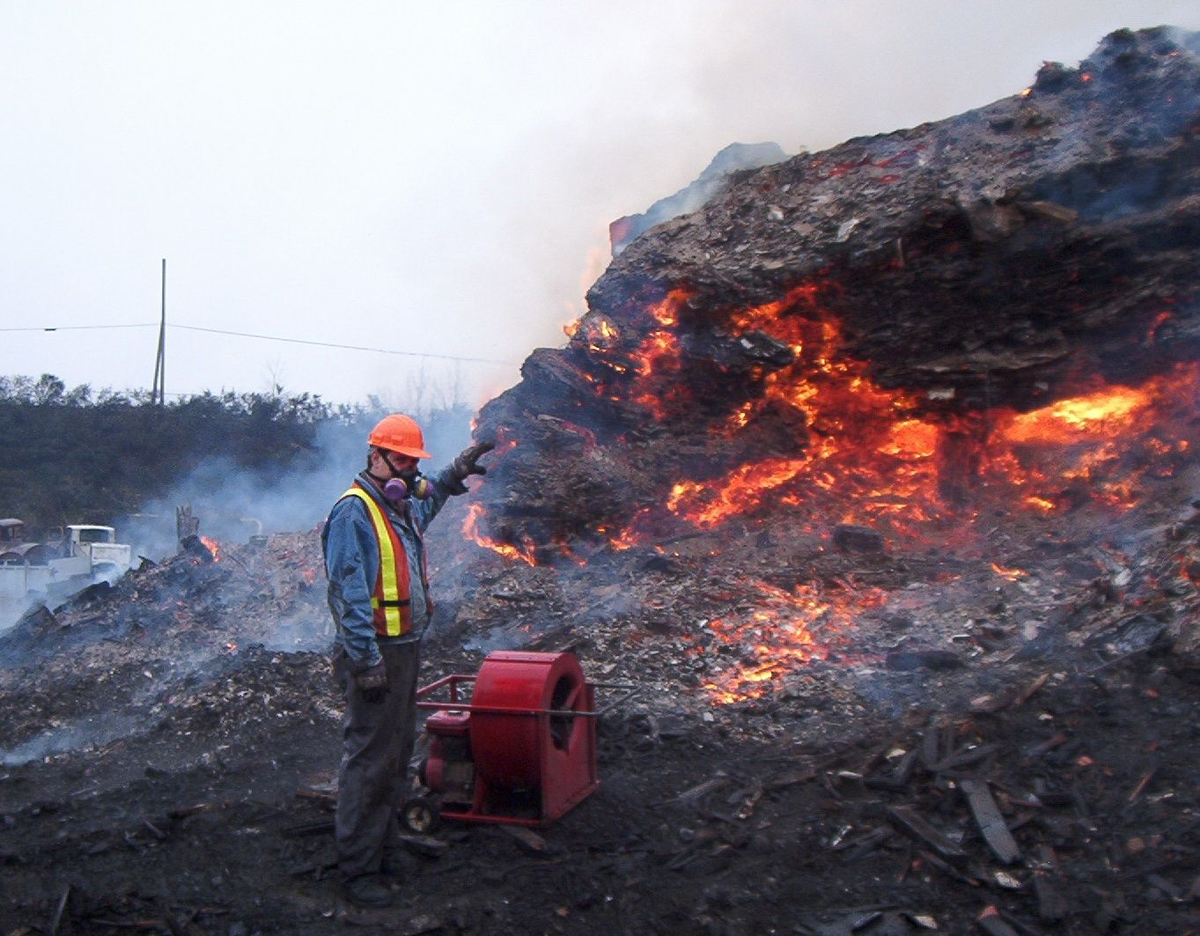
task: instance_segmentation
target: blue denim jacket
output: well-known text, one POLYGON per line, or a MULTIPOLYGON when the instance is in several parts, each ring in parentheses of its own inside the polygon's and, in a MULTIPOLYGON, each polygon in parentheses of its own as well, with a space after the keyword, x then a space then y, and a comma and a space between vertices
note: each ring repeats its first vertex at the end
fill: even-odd
POLYGON ((422 534, 451 494, 459 493, 463 486, 446 469, 430 480, 433 494, 425 500, 409 498, 398 508, 385 499, 364 471, 356 478, 383 510, 405 549, 410 575, 412 633, 397 637, 380 636, 375 632, 371 599, 380 564, 380 555, 375 533, 365 505, 356 497, 343 497, 333 507, 321 533, 328 587, 329 604, 336 626, 335 643, 345 649, 355 671, 372 665, 380 659, 378 643, 398 643, 419 640, 429 623, 425 589, 420 576, 425 548, 422 534))

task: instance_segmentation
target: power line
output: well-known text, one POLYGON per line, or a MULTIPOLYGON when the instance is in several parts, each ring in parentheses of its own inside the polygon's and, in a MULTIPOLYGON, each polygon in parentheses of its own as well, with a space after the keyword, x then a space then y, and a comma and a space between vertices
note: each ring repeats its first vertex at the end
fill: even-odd
POLYGON ((88 325, 78 326, 44 326, 10 327, 0 328, 1 332, 14 332, 29 331, 48 332, 74 330, 137 328, 152 327, 159 323, 132 323, 130 324, 88 325))
POLYGON ((365 351, 386 354, 395 355, 507 366, 517 366, 514 362, 483 358, 448 355, 422 352, 394 350, 316 341, 240 332, 195 326, 183 325, 176 323, 167 327, 248 338, 333 348, 345 350, 365 351))
MULTIPOLYGON (((167 323, 167 329, 180 329, 260 340, 299 344, 345 350, 359 351, 411 357, 503 366, 519 366, 516 362, 477 357, 461 356, 360 346, 233 331, 174 323, 167 323)), ((59 331, 159 327, 159 323, 119 324, 71 326, 33 326, 0 328, 0 332, 52 332, 59 331)))

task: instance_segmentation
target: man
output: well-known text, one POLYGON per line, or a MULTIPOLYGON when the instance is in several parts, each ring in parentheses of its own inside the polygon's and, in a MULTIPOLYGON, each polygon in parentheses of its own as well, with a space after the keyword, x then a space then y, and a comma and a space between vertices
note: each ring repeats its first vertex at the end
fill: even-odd
POLYGON ((469 447, 432 481, 420 475, 417 462, 428 457, 421 428, 408 415, 390 414, 370 432, 367 467, 332 508, 322 534, 330 606, 336 626, 333 671, 345 698, 343 753, 339 769, 335 840, 347 898, 363 906, 387 907, 392 901, 385 875, 397 871, 397 811, 407 793, 407 771, 414 741, 415 701, 421 637, 432 615, 423 532, 449 496, 466 493, 465 478, 487 471, 476 462, 495 445, 483 442, 469 447))

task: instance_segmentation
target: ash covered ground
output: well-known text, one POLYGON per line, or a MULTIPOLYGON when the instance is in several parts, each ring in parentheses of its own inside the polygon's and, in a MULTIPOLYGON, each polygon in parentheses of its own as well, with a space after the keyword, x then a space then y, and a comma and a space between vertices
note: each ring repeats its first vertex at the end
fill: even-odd
POLYGON ((215 560, 188 552, 54 611, 31 614, 0 642, 4 766, 0 772, 0 924, 5 932, 321 933, 352 926, 409 933, 757 932, 868 933, 968 932, 984 924, 1020 932, 1182 933, 1200 924, 1195 769, 1200 741, 1200 690, 1192 627, 1200 597, 1200 524, 1190 503, 1197 473, 1157 481, 1120 542, 1096 537, 1100 508, 1081 507, 1064 523, 997 517, 984 553, 837 550, 829 537, 799 535, 784 523, 593 556, 588 568, 533 567, 472 546, 471 575, 461 576, 463 504, 453 504, 430 531, 444 598, 424 673, 475 672, 489 646, 575 651, 591 679, 639 683, 641 694, 600 719, 598 791, 556 824, 524 838, 498 826, 447 824, 413 850, 393 910, 359 911, 338 898, 329 818, 341 716, 325 653, 329 638, 316 532, 274 536, 266 546, 223 544, 215 560), (770 606, 770 588, 795 596, 797 580, 814 587, 828 607, 803 611, 816 649, 780 668, 761 693, 723 703, 762 662, 753 649, 768 628, 719 641, 711 624, 770 606), (1000 857, 963 790, 984 784, 1017 852, 1000 857), (866 588, 885 589, 890 600, 863 611, 866 588), (837 614, 840 597, 861 610, 853 621, 837 614))

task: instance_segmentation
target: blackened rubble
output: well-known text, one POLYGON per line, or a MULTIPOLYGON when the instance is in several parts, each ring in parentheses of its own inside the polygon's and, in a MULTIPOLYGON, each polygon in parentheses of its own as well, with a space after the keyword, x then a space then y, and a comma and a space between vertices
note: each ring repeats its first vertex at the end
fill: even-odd
MULTIPOLYGON (((719 570, 692 556, 614 557, 594 573, 615 576, 572 590, 553 569, 494 559, 477 566, 472 586, 442 590, 451 608, 428 649, 430 675, 476 670, 483 652, 463 652, 462 641, 521 619, 529 648, 577 651, 591 677, 637 681, 642 696, 600 722, 600 790, 556 825, 520 841, 497 827, 450 827, 413 845, 399 910, 381 914, 353 910, 338 901, 329 828, 340 713, 325 654, 258 644, 288 618, 303 641, 320 640, 327 619, 308 577, 316 533, 274 538, 265 549, 223 544, 213 564, 182 554, 95 597, 36 617, 43 636, 0 673, 3 734, 27 754, 0 767, 0 927, 82 932, 130 926, 153 932, 339 932, 348 924, 413 932, 680 932, 752 933, 783 925, 801 933, 969 932, 978 916, 1020 932, 1179 933, 1197 924, 1200 872, 1192 840, 1200 814, 1193 778, 1200 751, 1200 688, 1192 625, 1200 594, 1186 570, 1200 561, 1200 521, 1152 523, 1136 558, 1094 548, 1087 536, 1021 548, 1028 530, 1004 530, 996 547, 1032 571, 1010 583, 953 558, 828 552, 806 559, 806 574, 852 589, 871 579, 904 592, 905 606, 859 622, 841 657, 796 668, 765 697, 718 706, 704 684, 751 653, 698 623, 760 608, 745 578, 756 571, 781 583, 800 568, 779 543, 719 570), (908 648, 956 655, 957 669, 890 669, 883 657, 908 648), (56 728, 92 729, 92 736, 36 753, 27 743, 56 728), (119 635, 112 625, 124 616, 145 622, 119 635)), ((449 534, 433 541, 442 577, 457 545, 449 534)))
MULTIPOLYGON (((1019 509, 1012 487, 962 484, 963 503, 939 522, 916 521, 928 492, 865 493, 852 462, 801 479, 818 510, 782 497, 705 526, 662 507, 683 465, 785 460, 830 429, 780 400, 765 401, 742 432, 709 434, 774 374, 806 363, 774 334, 697 329, 692 313, 734 313, 793 290, 804 318, 835 292, 784 276, 747 299, 757 245, 704 262, 683 236, 707 218, 733 218, 728 200, 636 240, 593 292, 593 312, 568 350, 533 354, 523 384, 487 408, 481 431, 501 430, 494 468, 470 496, 452 502, 429 536, 438 617, 425 654, 428 676, 475 672, 489 646, 575 651, 590 678, 639 683, 641 695, 600 721, 600 789, 556 825, 520 839, 494 826, 449 827, 413 846, 394 911, 358 911, 338 900, 329 814, 341 716, 324 649, 329 639, 316 530, 188 551, 63 606, 34 612, 0 641, 0 932, 341 933, 348 927, 409 933, 1027 933, 1183 933, 1200 926, 1197 771, 1200 760, 1200 474, 1195 417, 1178 420, 1152 445, 1112 456, 1128 482, 1110 491, 1091 478, 1039 488, 1057 501, 1049 512, 1019 509), (653 250, 663 262, 646 304, 596 301, 654 271, 653 250), (844 515, 865 502, 891 509, 865 517, 844 515), (656 331, 667 345, 642 368, 656 331)), ((834 207, 902 186, 857 163, 827 182, 833 201, 806 207, 823 259, 810 269, 799 248, 761 247, 802 275, 838 267, 861 298, 934 254, 935 236, 883 267, 888 240, 834 207)), ((1070 236, 1082 256, 1105 251, 1133 270, 1119 244, 1155 245, 1152 216, 1107 219, 1128 229, 1118 244, 1064 196, 1038 191, 1047 204, 1020 201, 1023 223, 1007 240, 976 236, 964 209, 945 207, 963 238, 948 270, 1033 261, 1032 235, 1070 236)), ((1000 103, 992 148, 1011 153, 1011 134, 1037 153, 1074 112, 1083 71, 1046 67, 1029 98, 1000 103), (1004 126, 1036 104, 1040 117, 1004 126)), ((1148 94, 1196 62, 1164 32, 1110 37, 1088 67, 1147 69, 1124 83, 1148 94)), ((768 227, 779 190, 758 191, 753 174, 736 181, 742 228, 768 227)), ((877 364, 862 326, 840 332, 873 375, 923 360, 923 348, 891 349, 877 364)), ((1085 361, 1102 360, 1108 332, 1065 304, 1085 361)), ((833 150, 846 155, 948 131, 953 121, 833 150)), ((1152 336, 1176 349, 1191 319, 1180 301, 1152 336)), ((954 396, 926 397, 931 407, 968 406, 975 365, 962 365, 954 396)), ((800 174, 840 165, 821 154, 766 171, 800 174)), ((937 327, 990 329, 1006 306, 937 327)), ((1185 297, 1183 268, 1164 252, 1164 283, 1185 297)), ((975 164, 945 168, 950 179, 982 178, 975 164)), ((934 288, 928 314, 946 315, 952 301, 934 288)), ((1044 396, 1056 396, 1054 368, 1037 372, 1044 396)), ((1059 273, 1049 264, 1037 280, 1048 294, 1059 273)), ((1134 277, 1131 296, 1151 295, 1152 282, 1134 277)), ((1158 368, 1154 341, 1137 368, 1158 368)), ((991 390, 1020 386, 1015 368, 991 390)), ((920 206, 905 231, 924 231, 920 206)), ((1078 439, 1063 458, 1097 446, 1078 439)))

